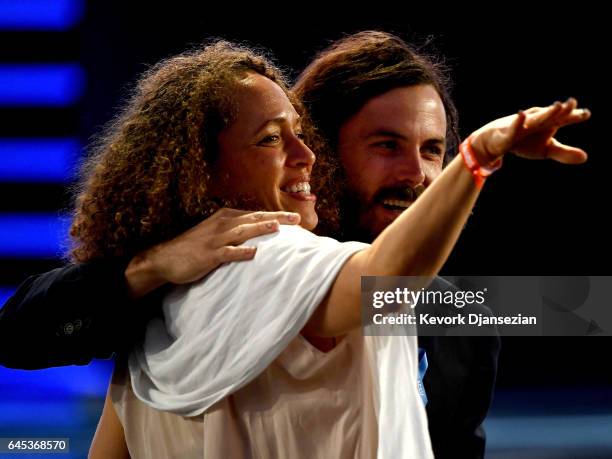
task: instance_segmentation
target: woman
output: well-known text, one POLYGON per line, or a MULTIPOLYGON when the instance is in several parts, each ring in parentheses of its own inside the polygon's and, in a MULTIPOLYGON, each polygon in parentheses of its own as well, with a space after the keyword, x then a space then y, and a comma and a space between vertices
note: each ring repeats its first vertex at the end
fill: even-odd
MULTIPOLYGON (((432 457, 423 407, 416 387, 416 337, 363 337, 356 331, 360 324, 360 275, 435 275, 450 252, 480 191, 473 178, 480 178, 486 166, 495 166, 509 149, 528 158, 550 157, 570 164, 586 160, 584 152, 551 141, 558 127, 588 118, 588 112, 576 110, 573 101, 502 118, 476 131, 463 146, 464 156, 456 158, 422 196, 369 246, 317 237, 301 229, 289 228, 251 242, 259 247, 254 263, 224 266, 195 286, 176 290, 165 299, 165 321, 151 322, 144 345, 130 356, 129 371, 117 370, 90 456, 183 457, 219 456, 296 457, 432 457), (327 354, 321 353, 299 334, 308 338, 335 337, 342 341, 327 354)), ((262 58, 240 48, 221 42, 160 64, 141 82, 140 91, 91 164, 90 177, 83 189, 72 232, 77 244, 74 253, 78 260, 131 254, 179 233, 214 209, 219 201, 229 205, 299 212, 303 229, 312 230, 316 224, 315 197, 309 190, 315 156, 303 143, 298 111, 278 72, 262 58)))

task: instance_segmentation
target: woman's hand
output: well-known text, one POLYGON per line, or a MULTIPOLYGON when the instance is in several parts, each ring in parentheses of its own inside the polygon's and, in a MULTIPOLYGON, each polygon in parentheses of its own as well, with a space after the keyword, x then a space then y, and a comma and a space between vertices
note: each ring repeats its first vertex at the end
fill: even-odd
POLYGON ((287 212, 250 212, 223 208, 191 229, 171 240, 152 247, 137 255, 132 259, 125 272, 129 293, 132 298, 138 298, 167 283, 182 284, 197 281, 224 263, 253 259, 257 250, 253 247, 236 247, 251 238, 278 231, 279 224, 296 225, 300 220, 299 214, 287 212))
POLYGON ((530 159, 552 159, 565 164, 579 164, 585 162, 588 156, 582 149, 562 144, 553 137, 561 127, 585 121, 590 118, 590 111, 586 109, 577 109, 577 101, 573 97, 563 103, 557 102, 547 107, 534 107, 516 114, 495 120, 480 128, 471 135, 471 143, 480 165, 487 165, 506 153, 511 152, 519 156, 530 159))

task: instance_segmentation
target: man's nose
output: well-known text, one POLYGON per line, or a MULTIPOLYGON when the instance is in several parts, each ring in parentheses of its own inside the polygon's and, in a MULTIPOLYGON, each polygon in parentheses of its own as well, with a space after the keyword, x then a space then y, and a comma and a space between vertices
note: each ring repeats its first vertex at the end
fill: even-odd
POLYGON ((425 180, 425 176, 423 168, 422 159, 419 151, 417 147, 412 148, 408 148, 402 151, 397 157, 394 165, 395 171, 395 178, 399 181, 405 181, 413 185, 422 184, 425 180))

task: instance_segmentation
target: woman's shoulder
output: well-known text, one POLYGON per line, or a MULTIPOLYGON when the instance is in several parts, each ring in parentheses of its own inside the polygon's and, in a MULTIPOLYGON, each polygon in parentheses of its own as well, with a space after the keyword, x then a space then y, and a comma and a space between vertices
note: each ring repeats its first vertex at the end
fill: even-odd
POLYGON ((242 245, 273 245, 286 242, 290 242, 315 243, 319 242, 319 239, 328 239, 326 238, 321 238, 310 231, 296 225, 280 225, 278 231, 273 233, 263 235, 248 240, 242 245))
POLYGON ((355 242, 342 243, 334 239, 318 236, 300 227, 281 225, 279 231, 248 240, 244 245, 258 248, 254 259, 244 262, 228 263, 224 264, 198 282, 175 287, 165 298, 164 304, 185 301, 186 296, 194 300, 209 301, 221 292, 226 295, 228 291, 236 292, 235 286, 249 284, 251 289, 237 289, 244 292, 254 289, 262 283, 271 284, 279 288, 279 283, 288 282, 295 286, 300 282, 309 282, 314 286, 318 285, 326 278, 326 274, 335 273, 346 259, 352 254, 368 246, 364 244, 355 242))
POLYGON ((297 225, 280 225, 279 231, 254 238, 247 241, 242 245, 261 247, 269 246, 295 248, 306 248, 310 247, 315 248, 321 246, 331 247, 348 245, 350 246, 354 245, 366 247, 368 244, 357 242, 341 242, 335 239, 328 237, 320 236, 297 225))

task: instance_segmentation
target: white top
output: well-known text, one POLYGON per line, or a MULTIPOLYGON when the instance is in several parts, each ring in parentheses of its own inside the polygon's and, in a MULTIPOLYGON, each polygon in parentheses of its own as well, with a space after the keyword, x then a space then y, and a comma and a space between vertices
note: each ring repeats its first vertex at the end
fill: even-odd
POLYGON ((364 354, 364 338, 358 329, 345 336, 330 352, 323 352, 299 334, 262 373, 243 387, 216 403, 200 415, 189 417, 153 409, 135 397, 129 382, 129 376, 119 361, 114 373, 110 393, 115 410, 121 422, 131 459, 238 459, 242 458, 261 459, 280 458, 303 459, 371 459, 377 456, 378 426, 374 409, 371 373, 368 360, 364 354))
MULTIPOLYGON (((319 237, 299 227, 282 225, 279 232, 253 239, 247 244, 259 247, 255 260, 224 265, 199 282, 189 286, 178 286, 164 301, 164 321, 156 320, 149 324, 144 343, 129 356, 129 370, 134 393, 141 401, 153 408, 185 416, 197 416, 257 378, 298 335, 331 286, 343 264, 351 255, 368 246, 357 242, 340 243, 332 239, 319 237)), ((425 411, 416 386, 418 368, 416 336, 366 336, 364 340, 365 353, 371 372, 374 407, 378 421, 378 458, 432 458, 425 411)))

